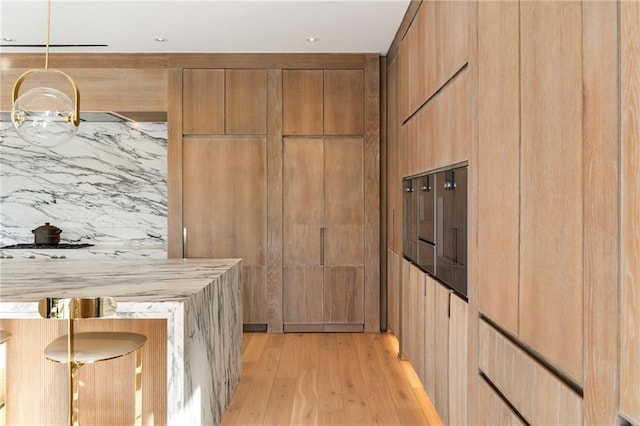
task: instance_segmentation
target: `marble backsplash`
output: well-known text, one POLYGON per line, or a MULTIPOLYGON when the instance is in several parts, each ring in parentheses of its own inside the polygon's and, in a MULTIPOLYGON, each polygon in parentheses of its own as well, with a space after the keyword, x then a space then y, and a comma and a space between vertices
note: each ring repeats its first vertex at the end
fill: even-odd
POLYGON ((33 242, 32 230, 48 221, 63 230, 60 243, 93 243, 96 248, 109 246, 151 248, 165 248, 167 238, 167 123, 111 122, 82 122, 74 139, 57 147, 47 148, 33 146, 18 137, 10 122, 2 121, 0 125, 0 246, 33 242))

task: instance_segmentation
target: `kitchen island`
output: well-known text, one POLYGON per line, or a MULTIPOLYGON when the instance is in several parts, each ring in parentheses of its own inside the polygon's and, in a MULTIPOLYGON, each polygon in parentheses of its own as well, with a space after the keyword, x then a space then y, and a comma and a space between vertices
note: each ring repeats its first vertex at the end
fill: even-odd
MULTIPOLYGON (((143 410, 144 424, 195 425, 214 425, 219 423, 241 376, 242 314, 241 264, 239 259, 89 260, 24 260, 0 260, 0 328, 13 333, 7 347, 7 419, 10 424, 33 423, 33 412, 39 409, 64 412, 66 408, 64 374, 64 366, 45 361, 41 351, 47 343, 64 332, 64 321, 41 320, 36 306, 41 297, 83 297, 106 296, 114 297, 118 303, 116 319, 83 320, 77 322, 79 332, 86 323, 87 329, 123 329, 137 331, 141 328, 149 339, 143 351, 143 410), (36 381, 33 392, 26 391, 28 381, 36 381), (27 364, 26 358, 40 365, 39 369, 27 364)), ((133 376, 130 363, 115 377, 99 378, 98 363, 92 376, 86 375, 87 389, 127 379, 119 376, 133 376)), ((111 411, 124 411, 112 402, 103 402, 98 395, 87 397, 86 410, 103 403, 111 411)), ((42 418, 37 420, 38 424, 59 424, 59 419, 42 418)), ((92 420, 87 418, 84 424, 104 422, 97 413, 92 420)), ((91 393, 82 389, 80 403, 81 423, 83 414, 83 393, 91 393)), ((105 370, 110 375, 115 370, 105 370)), ((119 362, 115 360, 100 364, 119 362)))

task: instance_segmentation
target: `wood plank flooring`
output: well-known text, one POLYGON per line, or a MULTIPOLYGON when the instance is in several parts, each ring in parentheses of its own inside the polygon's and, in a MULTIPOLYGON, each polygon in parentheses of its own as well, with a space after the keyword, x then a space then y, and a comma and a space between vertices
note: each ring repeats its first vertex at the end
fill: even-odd
POLYGON ((397 339, 392 334, 346 333, 324 333, 286 334, 244 333, 243 338, 243 375, 222 421, 222 425, 328 425, 332 426, 349 425, 441 425, 442 423, 409 362, 399 360, 397 339))

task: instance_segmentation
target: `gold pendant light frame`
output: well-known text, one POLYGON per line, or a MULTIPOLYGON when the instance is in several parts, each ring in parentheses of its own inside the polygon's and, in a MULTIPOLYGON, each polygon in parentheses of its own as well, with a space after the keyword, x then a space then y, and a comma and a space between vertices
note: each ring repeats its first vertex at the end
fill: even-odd
MULTIPOLYGON (((19 91, 22 84, 27 78, 37 73, 55 73, 63 76, 68 80, 72 87, 74 94, 74 102, 75 106, 73 114, 71 117, 65 117, 65 121, 72 121, 74 126, 78 127, 80 123, 80 94, 76 83, 69 75, 62 71, 55 69, 49 69, 48 65, 49 61, 50 32, 51 20, 51 0, 48 0, 47 15, 47 34, 45 52, 45 68, 32 69, 25 72, 17 79, 14 85, 12 93, 12 105, 15 105, 16 100, 19 98, 19 91)), ((16 123, 24 122, 24 118, 17 117, 19 116, 15 112, 11 119, 16 123)))

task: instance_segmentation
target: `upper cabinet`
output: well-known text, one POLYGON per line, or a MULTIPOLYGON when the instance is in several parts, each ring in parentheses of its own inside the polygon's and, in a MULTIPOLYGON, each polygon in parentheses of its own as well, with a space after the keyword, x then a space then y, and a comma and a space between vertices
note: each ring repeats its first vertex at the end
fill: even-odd
POLYGON ((262 69, 184 69, 183 74, 183 134, 226 134, 263 135, 267 134, 267 101, 266 70, 262 69))
POLYGON ((283 70, 283 134, 291 135, 362 135, 364 131, 364 72, 360 70, 283 70))

